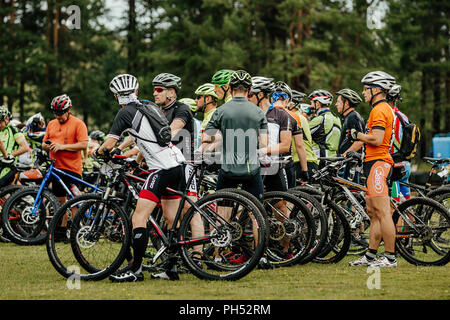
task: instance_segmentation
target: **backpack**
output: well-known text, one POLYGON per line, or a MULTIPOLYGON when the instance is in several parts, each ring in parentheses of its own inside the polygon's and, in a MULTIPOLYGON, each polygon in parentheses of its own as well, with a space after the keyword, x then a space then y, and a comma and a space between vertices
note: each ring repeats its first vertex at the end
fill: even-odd
POLYGON ((167 147, 171 142, 172 137, 171 134, 171 129, 168 121, 161 109, 161 108, 152 102, 146 101, 141 104, 137 103, 135 105, 138 111, 139 111, 146 117, 150 124, 155 134, 157 141, 153 141, 139 137, 138 138, 147 142, 156 143, 162 147, 167 147))
POLYGON ((403 134, 401 143, 400 148, 397 152, 392 155, 394 162, 409 161, 416 155, 421 135, 419 127, 415 124, 410 122, 411 123, 406 123, 402 117, 395 111, 396 118, 397 116, 399 120, 403 129, 403 134))

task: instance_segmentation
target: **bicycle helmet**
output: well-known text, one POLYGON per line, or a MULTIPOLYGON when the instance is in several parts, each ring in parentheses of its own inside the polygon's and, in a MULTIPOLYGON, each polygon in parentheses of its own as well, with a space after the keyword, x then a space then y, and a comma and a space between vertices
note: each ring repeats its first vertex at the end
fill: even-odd
POLYGON ((399 100, 401 101, 402 100, 400 96, 401 89, 402 89, 401 85, 395 83, 389 91, 387 97, 388 95, 388 100, 394 101, 399 100))
POLYGON ((327 91, 322 89, 319 89, 314 91, 307 97, 312 101, 317 101, 323 105, 329 106, 332 103, 333 97, 331 93, 327 91))
POLYGON ((64 94, 54 98, 51 103, 51 110, 55 113, 64 113, 68 111, 72 105, 71 99, 65 94, 64 94))
POLYGON ((177 100, 181 103, 188 105, 190 109, 192 112, 196 112, 197 105, 196 104, 195 100, 191 98, 184 98, 177 100))
POLYGON ((252 85, 251 90, 253 93, 257 93, 261 92, 265 94, 269 94, 273 92, 275 89, 275 85, 273 81, 275 79, 259 76, 255 76, 253 77, 252 78, 252 85))
POLYGON ((312 116, 310 115, 314 114, 314 110, 312 106, 309 104, 304 103, 300 103, 298 106, 302 113, 306 114, 308 116, 312 116))
POLYGON ((306 94, 302 92, 300 92, 296 90, 292 90, 292 102, 297 105, 303 102, 305 97, 306 97, 306 94))
POLYGON ((175 75, 168 73, 162 73, 160 74, 159 74, 153 79, 152 84, 154 86, 159 86, 167 88, 173 88, 178 92, 181 88, 181 78, 175 75))
POLYGON ((0 121, 2 121, 6 118, 9 117, 9 111, 7 107, 3 105, 1 106, 0 107, 0 121))
POLYGON ((38 113, 32 116, 28 119, 24 128, 26 130, 39 131, 43 129, 45 125, 45 120, 41 113, 38 113))
POLYGON ((249 73, 243 70, 236 70, 231 76, 229 82, 229 84, 231 88, 235 88, 239 86, 240 85, 244 86, 246 88, 251 88, 252 84, 252 79, 249 73))
POLYGON ((354 91, 348 88, 344 88, 337 92, 336 95, 339 95, 348 100, 350 104, 351 107, 355 106, 360 105, 358 104, 362 102, 362 98, 354 91))
POLYGON ((201 85, 196 89, 195 94, 198 95, 207 96, 211 96, 217 99, 219 98, 215 92, 215 89, 214 84, 208 83, 206 83, 201 85))
POLYGON ((105 133, 100 130, 95 130, 91 132, 89 136, 92 139, 97 140, 103 142, 106 136, 105 133))
POLYGON ((292 97, 292 91, 290 87, 284 82, 280 81, 278 81, 277 83, 276 81, 274 88, 274 92, 279 92, 287 94, 290 100, 292 97))
POLYGON ((377 86, 379 87, 386 92, 390 90, 395 83, 395 78, 387 73, 382 71, 374 71, 365 75, 362 80, 361 79, 362 84, 370 86, 377 86))
POLYGON ((231 76, 234 72, 234 70, 227 69, 223 69, 216 72, 213 76, 211 82, 213 84, 217 84, 220 86, 228 84, 231 76))
POLYGON ((113 78, 109 86, 110 90, 115 94, 123 95, 127 95, 134 92, 139 89, 139 84, 137 79, 135 76, 128 74, 120 74, 113 78))

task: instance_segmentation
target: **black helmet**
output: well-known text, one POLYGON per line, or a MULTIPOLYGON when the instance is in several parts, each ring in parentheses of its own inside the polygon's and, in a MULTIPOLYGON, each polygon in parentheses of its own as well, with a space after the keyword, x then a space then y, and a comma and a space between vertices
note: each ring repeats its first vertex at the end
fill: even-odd
POLYGON ((99 130, 95 130, 91 132, 89 136, 92 139, 97 140, 103 142, 105 138, 105 133, 99 130))
POLYGON ((229 82, 230 87, 233 88, 237 87, 240 85, 244 86, 246 88, 251 88, 252 84, 252 79, 249 73, 243 70, 236 70, 231 76, 229 82))

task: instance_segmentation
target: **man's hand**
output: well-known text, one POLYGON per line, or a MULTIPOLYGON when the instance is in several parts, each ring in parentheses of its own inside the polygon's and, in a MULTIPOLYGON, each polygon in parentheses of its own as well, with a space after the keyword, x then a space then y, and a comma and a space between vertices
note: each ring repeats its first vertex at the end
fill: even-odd
POLYGON ((300 181, 301 185, 305 185, 308 181, 309 180, 309 176, 308 171, 300 171, 299 176, 299 183, 300 181))
POLYGON ((354 129, 348 129, 346 133, 346 136, 353 141, 358 141, 357 134, 358 136, 359 131, 357 131, 357 130, 353 128, 354 129))
POLYGON ((50 145, 50 150, 54 152, 63 151, 64 149, 64 145, 56 142, 52 142, 50 145))

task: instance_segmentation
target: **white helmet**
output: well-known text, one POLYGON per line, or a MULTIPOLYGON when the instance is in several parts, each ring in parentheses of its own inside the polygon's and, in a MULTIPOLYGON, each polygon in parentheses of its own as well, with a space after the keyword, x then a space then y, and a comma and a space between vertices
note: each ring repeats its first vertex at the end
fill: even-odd
POLYGON ((313 101, 317 101, 324 105, 328 106, 332 104, 333 98, 332 94, 326 90, 320 89, 313 91, 308 97, 309 99, 313 101))
POLYGON ((387 73, 382 71, 373 71, 364 76, 362 80, 361 79, 362 84, 372 86, 370 85, 378 86, 384 90, 389 91, 395 83, 395 78, 387 73))
POLYGON ((128 74, 120 74, 113 78, 109 86, 110 89, 113 93, 121 95, 127 95, 134 92, 134 91, 138 90, 139 86, 138 80, 135 76, 128 74))

